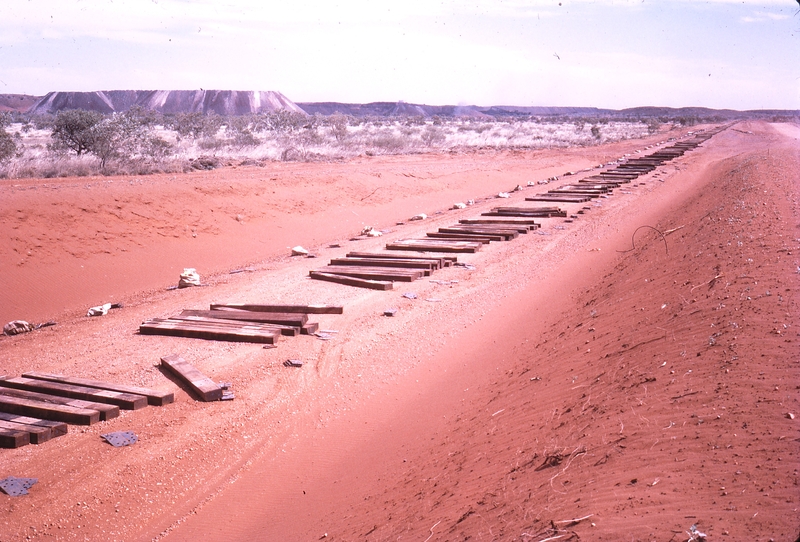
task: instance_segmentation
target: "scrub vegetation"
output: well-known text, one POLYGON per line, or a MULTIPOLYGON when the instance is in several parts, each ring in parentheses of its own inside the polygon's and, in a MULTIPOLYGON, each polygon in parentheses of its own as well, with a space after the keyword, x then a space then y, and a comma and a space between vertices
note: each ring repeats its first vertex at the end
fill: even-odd
POLYGON ((457 153, 483 150, 534 149, 593 145, 613 141, 639 138, 676 125, 691 125, 696 118, 627 119, 516 116, 503 118, 489 116, 473 117, 358 117, 341 114, 311 116, 284 110, 252 115, 224 117, 215 114, 189 113, 166 115, 136 107, 126 112, 108 115, 82 110, 66 110, 53 115, 24 116, 6 114, 0 118, 0 178, 11 178, 164 173, 213 168, 228 165, 262 165, 277 161, 335 161, 360 156, 392 155, 422 153, 457 153))

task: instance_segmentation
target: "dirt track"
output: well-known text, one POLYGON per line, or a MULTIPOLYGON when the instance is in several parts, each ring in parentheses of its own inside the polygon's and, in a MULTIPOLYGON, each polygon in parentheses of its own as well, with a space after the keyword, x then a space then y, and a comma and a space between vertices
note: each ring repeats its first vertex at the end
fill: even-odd
MULTIPOLYGON (((388 292, 370 292, 302 279, 306 272, 349 250, 380 248, 387 240, 343 242, 365 224, 387 227, 403 218, 602 161, 644 146, 636 141, 605 148, 497 156, 415 157, 333 165, 284 166, 273 197, 256 190, 262 170, 226 172, 183 179, 145 179, 146 192, 83 180, 55 181, 62 189, 43 189, 51 181, 31 181, 21 190, 4 185, 4 224, 21 208, 18 239, 56 235, 43 209, 58 209, 83 193, 94 194, 94 209, 108 209, 115 197, 125 202, 120 211, 160 218, 137 225, 123 216, 107 255, 96 254, 104 242, 75 230, 75 243, 43 242, 42 274, 80 279, 65 252, 83 246, 91 269, 113 271, 153 254, 141 284, 93 273, 93 281, 67 295, 41 290, 39 299, 20 298, 26 278, 12 296, 17 309, 56 295, 48 310, 35 309, 31 320, 59 317, 58 326, 24 336, 0 339, 3 372, 52 371, 169 389, 177 388, 154 367, 160 356, 177 351, 215 379, 234 382, 235 402, 203 404, 178 391, 176 404, 132 412, 41 445, 0 451, 0 475, 39 477, 29 497, 5 500, 0 517, 0 539, 119 540, 315 540, 327 534, 326 540, 535 540, 564 535, 560 540, 686 540, 692 524, 715 540, 795 540, 800 530, 797 481, 798 457, 798 400, 798 178, 800 129, 789 125, 739 124, 667 166, 639 186, 620 191, 571 225, 545 219, 543 230, 459 259, 475 264, 477 270, 445 269, 433 277, 450 285, 422 281, 388 292), (343 303, 345 315, 319 317, 323 327, 340 330, 336 340, 284 339, 277 348, 135 335, 140 320, 220 301, 343 303), (221 271, 255 262, 257 273, 210 276, 211 288, 134 293, 174 279, 191 254, 193 266, 221 271), (127 308, 100 319, 81 318, 79 307, 112 299, 125 301, 127 308), (121 450, 101 443, 100 432, 135 430, 141 443, 121 450), (194 215, 199 235, 160 239, 159 228, 177 227, 194 215), (280 256, 292 244, 312 245, 320 258, 298 260, 280 256), (672 231, 665 239, 640 231, 631 250, 631 235, 641 224, 672 231), (296 357, 308 361, 301 371, 282 367, 283 360, 296 357), (394 319, 380 315, 390 305, 400 310, 394 319), (404 290, 418 293, 417 301, 400 298, 404 290), (322 193, 318 184, 327 178, 334 185, 322 193), (52 201, 27 194, 61 194, 52 201), (576 525, 553 523, 588 516, 576 525), (342 249, 320 248, 340 240, 342 249), (181 250, 199 239, 202 247, 181 250), (274 232, 286 223, 292 233, 274 232), (176 204, 165 195, 183 194, 176 204)), ((387 237, 411 236, 479 213, 475 208, 436 215, 430 223, 398 227, 387 237)), ((81 228, 108 223, 110 211, 74 219, 81 228)), ((2 276, 20 277, 5 263, 2 276)))

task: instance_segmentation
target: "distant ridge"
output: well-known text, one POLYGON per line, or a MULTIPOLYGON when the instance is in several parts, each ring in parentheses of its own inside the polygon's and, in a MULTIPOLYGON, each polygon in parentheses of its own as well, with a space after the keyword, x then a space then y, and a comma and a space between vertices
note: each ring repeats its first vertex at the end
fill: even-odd
POLYGON ((484 107, 471 105, 453 106, 433 106, 400 102, 376 102, 364 104, 353 104, 333 102, 298 102, 298 106, 310 114, 330 115, 337 113, 359 117, 370 116, 417 116, 430 117, 434 116, 487 118, 531 116, 535 117, 631 119, 696 117, 703 119, 714 119, 727 120, 745 118, 763 118, 778 117, 785 118, 800 117, 800 110, 761 110, 739 111, 727 109, 715 109, 700 107, 687 107, 679 108, 647 106, 617 110, 592 107, 501 106, 484 107))
POLYGON ((323 115, 344 114, 358 117, 371 116, 387 117, 402 116, 415 116, 430 117, 434 116, 453 117, 490 117, 485 113, 481 112, 477 106, 434 106, 418 104, 410 104, 399 100, 399 102, 375 102, 364 104, 353 104, 333 102, 306 102, 296 104, 309 114, 319 114, 323 115))
POLYGON ((73 109, 91 110, 107 114, 126 111, 135 105, 167 114, 197 112, 206 114, 211 112, 221 115, 241 115, 281 110, 287 110, 300 113, 305 112, 280 92, 272 91, 191 90, 177 91, 151 90, 147 91, 124 90, 80 92, 51 92, 40 99, 27 111, 32 114, 55 113, 62 110, 73 109))
POLYGON ((279 92, 264 91, 200 90, 175 91, 155 90, 121 90, 86 92, 51 92, 42 97, 19 94, 0 94, 0 112, 6 111, 30 114, 52 114, 69 109, 81 109, 97 111, 106 114, 125 111, 136 105, 167 114, 194 112, 215 113, 225 117, 283 110, 312 115, 325 115, 342 114, 357 117, 454 117, 482 119, 517 117, 535 117, 566 120, 583 118, 588 119, 629 120, 656 118, 664 120, 669 119, 692 118, 701 120, 722 121, 739 119, 796 120, 800 117, 800 110, 753 110, 743 111, 697 107, 669 107, 645 106, 617 110, 592 107, 536 106, 517 106, 435 105, 415 104, 402 101, 361 103, 321 102, 294 102, 279 92))
POLYGON ((19 94, 0 94, 0 112, 27 112, 41 97, 19 94))

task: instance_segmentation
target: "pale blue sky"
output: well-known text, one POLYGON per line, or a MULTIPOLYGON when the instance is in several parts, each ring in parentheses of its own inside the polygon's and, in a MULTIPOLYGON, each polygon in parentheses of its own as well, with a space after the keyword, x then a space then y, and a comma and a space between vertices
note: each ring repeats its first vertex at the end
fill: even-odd
POLYGON ((51 90, 186 89, 278 90, 294 101, 339 101, 344 102, 403 101, 432 104, 588 106, 620 108, 648 105, 756 109, 800 109, 800 6, 796 0, 636 0, 546 0, 415 0, 366 2, 323 0, 1 0, 0 5, 0 93, 43 94, 51 90))

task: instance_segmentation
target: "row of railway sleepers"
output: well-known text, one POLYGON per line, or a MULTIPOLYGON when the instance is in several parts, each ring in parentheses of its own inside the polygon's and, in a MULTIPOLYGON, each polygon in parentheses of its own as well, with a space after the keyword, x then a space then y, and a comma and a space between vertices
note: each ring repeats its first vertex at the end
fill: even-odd
POLYGON ((613 168, 581 180, 579 183, 593 184, 606 183, 628 183, 643 175, 648 174, 672 159, 682 156, 686 151, 696 148, 701 142, 707 140, 709 136, 695 139, 697 141, 689 141, 671 145, 644 156, 629 159, 617 165, 613 168))
POLYGON ((332 259, 327 267, 309 272, 312 278, 354 286, 379 290, 391 290, 394 282, 409 282, 428 276, 438 269, 457 263, 457 257, 443 255, 457 253, 475 253, 484 245, 494 241, 510 241, 541 226, 533 218, 566 217, 566 213, 557 208, 524 209, 512 208, 496 208, 477 219, 463 219, 456 224, 426 233, 425 239, 402 239, 386 245, 387 252, 381 253, 350 252, 345 258, 332 259), (423 253, 409 256, 408 252, 423 253))
POLYGON ((159 406, 173 402, 174 394, 168 392, 48 373, 28 372, 19 377, 0 376, 0 448, 15 448, 29 444, 40 444, 67 433, 67 424, 88 425, 118 417, 120 410, 137 410, 149 404, 159 406))
POLYGON ((460 223, 440 228, 434 232, 426 232, 426 239, 419 239, 405 240, 391 245, 387 245, 387 249, 394 250, 419 250, 433 252, 448 248, 454 251, 465 252, 476 252, 483 245, 493 242, 509 241, 515 239, 522 233, 526 233, 528 228, 522 229, 509 224, 469 223, 460 223))
MULTIPOLYGON (((705 134, 692 140, 669 146, 642 157, 632 158, 615 166, 614 168, 580 180, 576 183, 565 185, 524 199, 527 201, 544 202, 583 203, 599 197, 606 197, 613 194, 613 189, 630 182, 641 176, 651 172, 668 161, 683 155, 688 150, 695 148, 711 136, 705 134)), ((500 208, 492 211, 491 216, 504 215, 531 216, 525 208, 500 208)))
MULTIPOLYGON (((411 251, 425 253, 475 253, 484 245, 496 241, 508 241, 541 226, 532 219, 538 218, 567 217, 567 213, 557 207, 498 207, 482 214, 482 218, 460 220, 458 224, 426 233, 426 239, 404 239, 385 245, 388 251, 411 251)), ((348 254, 347 258, 331 260, 329 266, 310 272, 311 278, 378 290, 390 290, 395 281, 410 282, 429 275, 436 269, 427 256, 402 256, 375 261, 376 254, 348 254)), ((612 194, 615 188, 653 170, 665 162, 683 154, 687 148, 694 148, 698 143, 663 149, 645 157, 629 160, 612 170, 525 199, 529 201, 548 202, 583 203, 598 197, 606 197, 612 194)))
POLYGON ((309 314, 341 314, 344 309, 340 306, 314 305, 225 304, 211 304, 209 310, 183 310, 179 315, 165 319, 150 319, 141 324, 139 330, 141 334, 160 335, 267 344, 274 344, 282 336, 310 335, 317 332, 320 325, 316 322, 309 322, 309 314))
POLYGON ((477 252, 484 245, 493 242, 510 241, 541 226, 531 218, 538 217, 548 217, 562 214, 559 208, 548 208, 539 213, 524 215, 529 220, 515 220, 518 215, 505 212, 510 208, 495 208, 490 212, 481 214, 484 218, 460 220, 458 224, 440 228, 434 232, 428 232, 425 239, 408 239, 386 245, 387 250, 398 250, 428 252, 459 252, 470 253, 477 252))
POLYGON ((430 275, 441 268, 451 265, 458 260, 454 257, 412 256, 403 254, 356 252, 350 252, 343 258, 336 258, 331 260, 328 266, 309 272, 312 279, 377 290, 392 290, 394 282, 411 282, 430 275))
MULTIPOLYGON (((482 213, 482 216, 506 219, 519 218, 529 219, 542 218, 548 218, 567 217, 567 212, 557 207, 496 207, 489 211, 482 213)), ((535 227, 539 227, 538 222, 535 227)))
POLYGON ((582 203, 586 202, 598 197, 611 195, 612 190, 609 186, 601 184, 582 185, 576 184, 567 185, 551 190, 546 193, 524 198, 526 201, 543 202, 582 203))
POLYGON ((667 162, 684 155, 686 151, 695 149, 695 148, 718 132, 718 130, 714 130, 709 133, 701 134, 697 134, 692 138, 687 140, 676 142, 668 146, 641 157, 632 158, 618 165, 616 171, 638 171, 650 169, 651 170, 664 164, 667 162))

